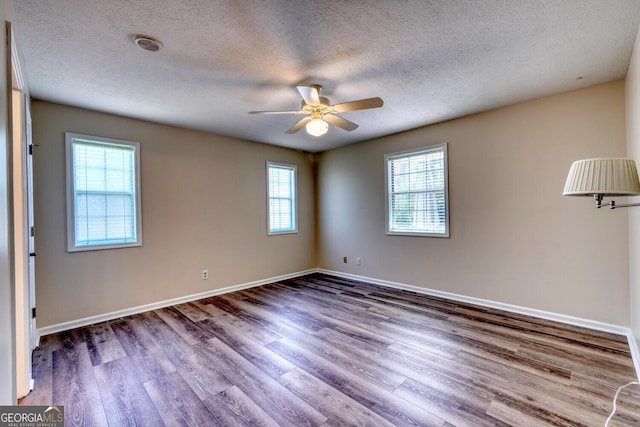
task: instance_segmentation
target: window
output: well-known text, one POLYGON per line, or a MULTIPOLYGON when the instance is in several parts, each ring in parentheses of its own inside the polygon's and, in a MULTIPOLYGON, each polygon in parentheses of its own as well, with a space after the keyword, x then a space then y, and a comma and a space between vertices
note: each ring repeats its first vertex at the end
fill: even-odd
POLYGON ((66 133, 67 225, 67 252, 141 246, 142 242, 140 198, 140 148, 139 143, 70 133, 66 133))
POLYGON ((267 198, 268 234, 297 233, 296 205, 296 166, 276 163, 272 162, 267 162, 267 175, 268 193, 267 198))
POLYGON ((400 235, 411 235, 441 237, 449 237, 448 187, 447 168, 447 143, 423 148, 385 155, 387 182, 387 234, 400 235))

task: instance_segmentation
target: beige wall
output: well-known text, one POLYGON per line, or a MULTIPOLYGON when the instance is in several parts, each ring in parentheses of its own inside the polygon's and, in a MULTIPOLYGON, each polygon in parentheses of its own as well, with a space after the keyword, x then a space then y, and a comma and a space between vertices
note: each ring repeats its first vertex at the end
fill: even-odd
MULTIPOLYGON (((640 30, 639 30, 631 58, 626 80, 626 116, 628 155, 640 163, 640 30)), ((631 327, 636 339, 640 339, 640 208, 630 208, 629 225, 630 229, 629 236, 630 289, 631 311, 631 327)))
POLYGON ((488 112, 323 153, 318 160, 318 267, 353 274, 402 283, 613 324, 628 326, 630 322, 629 297, 628 219, 626 210, 596 210, 591 199, 562 197, 561 192, 572 160, 591 157, 626 155, 624 82, 618 81, 488 112), (449 142, 450 239, 385 235, 384 154, 444 142, 449 142), (362 257, 362 266, 354 265, 354 257, 362 257), (343 256, 349 256, 350 263, 342 264, 343 256))
POLYGON ((38 146, 35 153, 37 280, 38 328, 128 308, 309 269, 315 266, 314 204, 312 162, 308 156, 292 150, 129 119, 43 102, 33 102, 33 139, 38 146), (66 131, 141 142, 143 247, 90 252, 66 253, 64 131, 66 131), (298 165, 299 234, 267 236, 265 166, 267 160, 298 165), (209 269, 210 277, 207 281, 200 278, 202 269, 209 269))
POLYGON ((36 152, 37 297, 40 327, 316 267, 403 283, 619 325, 630 325, 627 210, 596 210, 587 198, 563 198, 560 194, 571 161, 594 156, 625 155, 625 85, 620 81, 496 110, 320 154, 317 193, 314 198, 313 165, 308 157, 295 151, 133 120, 42 102, 33 105, 36 152), (64 135, 65 130, 142 142, 142 180, 144 247, 70 254, 65 251, 64 135), (449 145, 451 239, 386 236, 384 232, 384 153, 448 141, 449 145), (264 169, 266 159, 299 165, 300 233, 294 236, 266 236, 264 169), (212 277, 207 281, 200 280, 200 270, 208 268, 212 277), (354 257, 362 257, 362 266, 355 266, 354 257), (342 256, 349 256, 349 264, 342 264, 342 256))

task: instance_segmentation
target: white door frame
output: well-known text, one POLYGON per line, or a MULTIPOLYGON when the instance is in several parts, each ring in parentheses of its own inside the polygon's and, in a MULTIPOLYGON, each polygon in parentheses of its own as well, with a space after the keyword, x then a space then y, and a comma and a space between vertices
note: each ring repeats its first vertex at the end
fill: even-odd
POLYGON ((11 117, 8 124, 9 136, 13 150, 13 195, 12 199, 14 224, 14 266, 16 317, 16 391, 19 398, 27 395, 33 387, 32 374, 32 352, 36 345, 35 320, 32 316, 35 298, 34 277, 34 260, 30 253, 35 253, 31 233, 33 222, 33 191, 31 152, 30 146, 31 142, 29 98, 11 24, 7 22, 8 49, 7 76, 11 76, 11 85, 8 104, 11 117))

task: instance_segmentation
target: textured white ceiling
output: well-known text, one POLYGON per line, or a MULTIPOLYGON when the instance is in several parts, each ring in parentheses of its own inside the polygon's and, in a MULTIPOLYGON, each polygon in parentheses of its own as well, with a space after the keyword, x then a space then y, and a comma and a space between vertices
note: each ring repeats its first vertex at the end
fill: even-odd
POLYGON ((17 34, 24 54, 27 79, 34 98, 313 152, 317 152, 506 105, 580 88, 575 79, 583 76, 582 87, 624 78, 640 20, 640 0, 419 0, 415 1, 371 0, 328 1, 316 0, 171 0, 16 0, 17 34), (383 108, 346 113, 342 116, 361 125, 351 133, 332 126, 327 134, 317 139, 302 131, 290 136, 284 132, 301 117, 292 115, 248 115, 249 110, 298 109, 301 100, 294 86, 301 83, 322 84, 323 94, 336 103, 378 96, 386 101, 383 108), (136 33, 158 38, 165 47, 153 54, 137 47, 132 40, 136 33))

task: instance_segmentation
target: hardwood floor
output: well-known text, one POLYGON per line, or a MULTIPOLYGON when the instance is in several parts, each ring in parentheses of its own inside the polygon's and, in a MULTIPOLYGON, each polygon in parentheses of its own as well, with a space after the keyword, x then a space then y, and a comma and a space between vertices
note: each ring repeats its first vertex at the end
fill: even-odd
MULTIPOLYGON (((326 275, 316 274, 228 294, 217 296, 43 337, 34 357, 35 390, 20 403, 31 405, 64 405, 67 425, 229 426, 244 425, 271 426, 380 426, 403 425, 438 426, 602 426, 612 408, 612 399, 618 387, 636 379, 626 337, 614 335, 326 275)), ((640 426, 640 386, 629 387, 621 393, 612 426, 640 426)))

